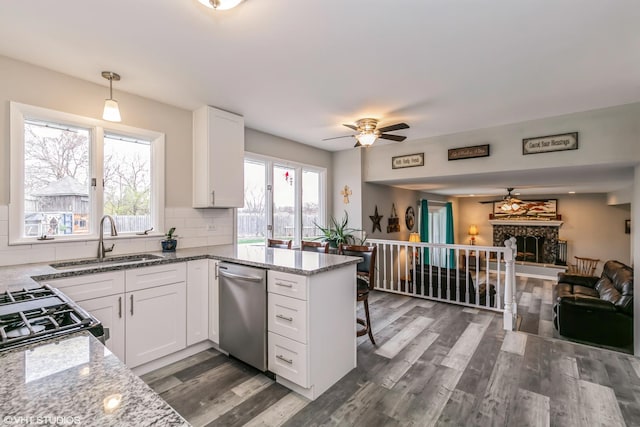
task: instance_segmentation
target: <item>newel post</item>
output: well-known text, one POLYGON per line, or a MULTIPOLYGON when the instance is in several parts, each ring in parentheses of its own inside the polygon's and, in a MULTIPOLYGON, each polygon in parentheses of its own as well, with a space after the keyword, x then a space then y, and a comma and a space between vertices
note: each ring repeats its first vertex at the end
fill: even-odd
POLYGON ((516 326, 517 312, 517 304, 515 298, 516 294, 515 289, 515 270, 514 265, 517 248, 515 238, 512 237, 504 242, 506 249, 504 256, 505 258, 505 279, 504 302, 504 307, 503 328, 506 330, 515 330, 516 326))

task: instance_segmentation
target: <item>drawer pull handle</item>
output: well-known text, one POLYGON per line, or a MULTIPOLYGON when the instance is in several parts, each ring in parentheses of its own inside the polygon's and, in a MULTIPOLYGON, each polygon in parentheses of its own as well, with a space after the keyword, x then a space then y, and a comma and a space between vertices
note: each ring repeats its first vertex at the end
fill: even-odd
POLYGON ((292 288, 293 286, 293 284, 284 282, 275 282, 276 285, 285 287, 292 288))
POLYGON ((277 318, 291 322, 293 321, 293 318, 291 317, 289 317, 279 314, 276 315, 277 318))
POLYGON ((292 359, 288 359, 281 355, 276 355, 276 358, 283 361, 284 362, 291 365, 293 364, 293 360, 292 359))

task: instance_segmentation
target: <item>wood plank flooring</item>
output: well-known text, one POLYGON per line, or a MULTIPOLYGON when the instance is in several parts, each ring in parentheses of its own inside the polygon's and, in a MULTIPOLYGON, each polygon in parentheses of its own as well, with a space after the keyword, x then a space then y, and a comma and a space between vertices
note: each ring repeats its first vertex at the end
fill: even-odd
MULTIPOLYGON (((194 426, 461 426, 640 426, 640 360, 625 354, 527 333, 503 331, 501 314, 374 291, 370 305, 373 329, 378 346, 373 346, 366 336, 358 338, 357 367, 316 400, 311 402, 281 386, 253 368, 211 349, 145 375, 143 379, 194 426)), ((546 292, 549 287, 542 283, 538 292, 531 278, 524 281, 518 302, 526 292, 522 324, 535 329, 533 318, 543 319, 544 304, 550 304, 546 292)))

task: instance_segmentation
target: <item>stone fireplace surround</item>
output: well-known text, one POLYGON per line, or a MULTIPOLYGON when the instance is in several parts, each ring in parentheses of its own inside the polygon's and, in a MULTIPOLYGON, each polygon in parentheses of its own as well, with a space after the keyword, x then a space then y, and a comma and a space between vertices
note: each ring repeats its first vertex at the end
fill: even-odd
POLYGON ((563 222, 559 221, 538 221, 526 220, 522 221, 516 220, 491 220, 490 222, 493 226, 493 246, 504 246, 504 241, 512 237, 516 237, 518 241, 518 253, 531 252, 530 248, 519 247, 526 240, 530 242, 535 239, 518 239, 518 237, 526 237, 539 238, 538 241, 542 241, 542 245, 539 263, 548 264, 556 263, 558 243, 559 229, 563 222))

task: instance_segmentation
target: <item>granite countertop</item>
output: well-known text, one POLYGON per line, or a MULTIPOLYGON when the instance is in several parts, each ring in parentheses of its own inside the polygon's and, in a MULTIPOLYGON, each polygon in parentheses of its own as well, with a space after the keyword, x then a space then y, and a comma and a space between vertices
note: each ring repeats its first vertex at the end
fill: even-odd
POLYGON ((0 414, 3 418, 1 425, 48 424, 94 426, 190 426, 187 422, 156 393, 134 374, 113 354, 88 332, 80 332, 0 353, 0 364, 2 371, 0 382, 0 414))
MULTIPOLYGON (((194 248, 180 249, 173 253, 154 252, 148 252, 158 258, 137 262, 127 262, 119 264, 81 265, 82 260, 69 261, 69 264, 78 263, 77 265, 69 265, 61 269, 56 269, 48 265, 53 263, 37 263, 0 267, 0 293, 6 289, 12 289, 35 286, 35 281, 50 280, 59 278, 113 271, 200 259, 214 259, 262 268, 304 275, 313 275, 360 262, 362 258, 295 250, 268 248, 261 245, 251 246, 242 246, 225 245, 194 248)), ((107 256, 104 260, 109 261, 111 257, 107 256)))

